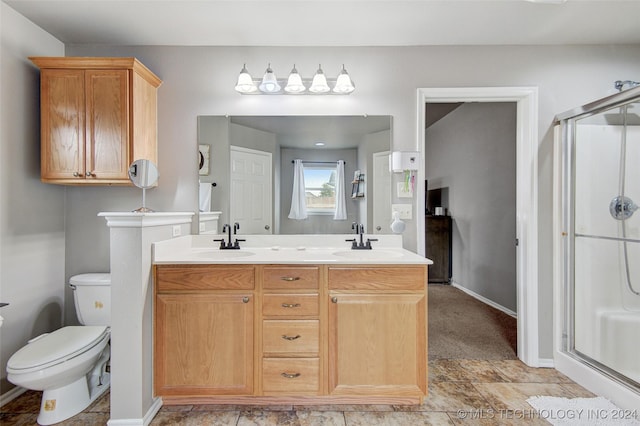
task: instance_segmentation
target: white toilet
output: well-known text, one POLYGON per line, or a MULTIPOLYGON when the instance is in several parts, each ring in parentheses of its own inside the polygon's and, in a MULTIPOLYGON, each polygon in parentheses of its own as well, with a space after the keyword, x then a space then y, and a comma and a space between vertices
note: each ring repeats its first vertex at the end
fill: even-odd
POLYGON ((71 277, 70 286, 73 290, 75 307, 78 319, 82 326, 68 326, 32 339, 12 356, 7 363, 8 380, 12 383, 27 389, 43 391, 41 407, 37 422, 41 425, 48 425, 60 422, 81 412, 109 388, 111 374, 107 371, 110 357, 110 346, 111 295, 110 290, 111 279, 109 273, 88 273, 71 277))

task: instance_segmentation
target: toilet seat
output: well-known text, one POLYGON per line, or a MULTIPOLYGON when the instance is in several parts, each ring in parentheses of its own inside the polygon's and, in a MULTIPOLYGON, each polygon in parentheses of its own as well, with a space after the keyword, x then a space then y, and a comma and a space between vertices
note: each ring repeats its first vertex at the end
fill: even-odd
POLYGON ((83 353, 102 341, 109 332, 109 327, 103 326, 67 326, 46 335, 18 350, 7 362, 7 373, 17 374, 40 370, 62 363, 83 353))

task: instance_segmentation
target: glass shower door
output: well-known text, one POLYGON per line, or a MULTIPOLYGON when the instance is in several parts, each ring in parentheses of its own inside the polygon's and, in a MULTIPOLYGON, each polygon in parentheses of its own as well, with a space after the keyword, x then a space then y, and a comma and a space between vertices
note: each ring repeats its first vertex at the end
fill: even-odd
POLYGON ((640 105, 636 102, 586 114, 569 121, 569 152, 571 191, 569 203, 569 263, 571 280, 569 291, 570 314, 569 351, 583 360, 629 386, 640 389, 640 363, 638 359, 640 352, 640 212, 635 211, 640 198, 640 105))

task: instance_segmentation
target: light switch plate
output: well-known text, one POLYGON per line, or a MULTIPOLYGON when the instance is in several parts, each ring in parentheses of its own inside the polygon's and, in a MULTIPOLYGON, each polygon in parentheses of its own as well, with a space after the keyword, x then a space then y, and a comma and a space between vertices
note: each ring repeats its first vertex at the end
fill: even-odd
POLYGON ((405 191, 405 186, 404 182, 398 182, 397 185, 397 197, 400 198, 411 198, 413 197, 413 193, 412 189, 410 185, 408 187, 408 191, 405 191))
POLYGON ((173 237, 177 237, 181 235, 181 226, 179 225, 173 225, 172 231, 172 235, 173 237))
POLYGON ((412 219, 412 204, 392 204, 392 217, 395 210, 399 213, 399 219, 412 219))

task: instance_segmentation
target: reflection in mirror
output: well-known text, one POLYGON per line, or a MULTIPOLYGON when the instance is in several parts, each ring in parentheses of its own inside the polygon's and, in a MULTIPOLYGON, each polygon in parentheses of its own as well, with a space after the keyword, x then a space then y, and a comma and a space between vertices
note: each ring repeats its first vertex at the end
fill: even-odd
POLYGON ((351 222, 363 223, 367 233, 390 233, 391 213, 391 177, 388 160, 391 144, 391 116, 199 116, 198 121, 198 142, 201 152, 203 148, 209 153, 208 173, 199 172, 201 212, 215 212, 219 214, 219 224, 239 222, 242 234, 336 234, 351 233, 351 222), (294 198, 294 160, 301 160, 305 186, 297 195, 305 198, 307 217, 292 215, 292 202, 294 198), (344 161, 343 173, 338 168, 338 160, 344 161), (342 212, 336 215, 336 207, 342 212), (357 191, 353 192, 355 180, 357 191))
POLYGON ((146 207, 146 189, 153 187, 157 182, 159 176, 157 167, 154 163, 146 159, 140 159, 133 162, 130 166, 128 172, 129 178, 134 185, 142 189, 142 206, 133 212, 153 212, 153 210, 146 207))

